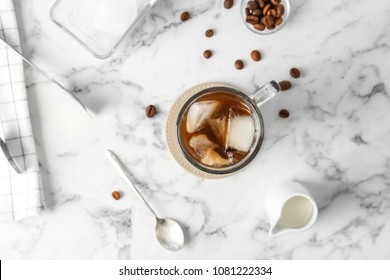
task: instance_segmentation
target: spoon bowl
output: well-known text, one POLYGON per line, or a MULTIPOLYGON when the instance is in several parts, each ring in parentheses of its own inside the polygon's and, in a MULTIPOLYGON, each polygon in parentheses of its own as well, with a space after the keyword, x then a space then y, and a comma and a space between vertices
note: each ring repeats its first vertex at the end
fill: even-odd
POLYGON ((183 247, 184 243, 184 234, 182 229, 180 225, 175 221, 171 219, 161 219, 157 218, 155 230, 155 235, 159 243, 165 248, 172 251, 178 251, 183 247))

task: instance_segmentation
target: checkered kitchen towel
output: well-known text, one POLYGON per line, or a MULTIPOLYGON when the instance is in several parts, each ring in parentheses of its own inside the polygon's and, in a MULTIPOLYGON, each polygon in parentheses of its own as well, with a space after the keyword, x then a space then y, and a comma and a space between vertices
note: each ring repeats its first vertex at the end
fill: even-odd
MULTIPOLYGON (((31 216, 39 214, 44 207, 44 202, 38 162, 32 131, 24 79, 23 64, 22 60, 10 50, 0 41, 0 130, 3 130, 1 137, 5 141, 10 152, 15 160, 24 172, 24 174, 17 174, 9 164, 0 149, 0 221, 19 220, 31 216)), ((12 0, 0 0, 0 36, 14 47, 20 51, 20 45, 18 29, 12 0)))

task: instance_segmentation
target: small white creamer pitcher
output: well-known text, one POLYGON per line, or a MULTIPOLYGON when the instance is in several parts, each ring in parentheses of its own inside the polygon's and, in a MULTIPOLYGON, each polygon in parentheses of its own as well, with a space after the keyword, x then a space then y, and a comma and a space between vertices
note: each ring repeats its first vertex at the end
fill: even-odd
POLYGON ((271 189, 267 195, 266 200, 266 210, 270 223, 270 227, 269 236, 278 236, 290 232, 302 231, 311 227, 317 219, 318 215, 318 208, 316 203, 306 188, 297 182, 287 182, 271 189))

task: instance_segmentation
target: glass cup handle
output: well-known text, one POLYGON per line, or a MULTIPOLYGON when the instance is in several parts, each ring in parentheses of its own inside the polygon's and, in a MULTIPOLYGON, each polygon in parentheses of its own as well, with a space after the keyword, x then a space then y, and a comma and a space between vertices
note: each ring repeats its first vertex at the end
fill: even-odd
POLYGON ((280 87, 278 83, 273 80, 266 84, 256 91, 254 93, 252 97, 252 98, 259 107, 261 106, 272 98, 280 91, 280 87))

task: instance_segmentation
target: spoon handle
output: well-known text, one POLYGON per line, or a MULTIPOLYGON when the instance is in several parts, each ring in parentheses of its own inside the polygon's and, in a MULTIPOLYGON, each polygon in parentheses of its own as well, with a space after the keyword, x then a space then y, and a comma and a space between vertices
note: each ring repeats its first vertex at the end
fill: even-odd
POLYGON ((135 179, 132 174, 130 174, 126 167, 120 160, 116 155, 115 153, 109 150, 106 150, 106 155, 109 160, 114 167, 119 173, 125 181, 131 188, 135 193, 140 200, 144 203, 153 214, 156 218, 158 221, 158 217, 154 211, 144 198, 139 191, 135 186, 135 182, 134 184, 135 179))

